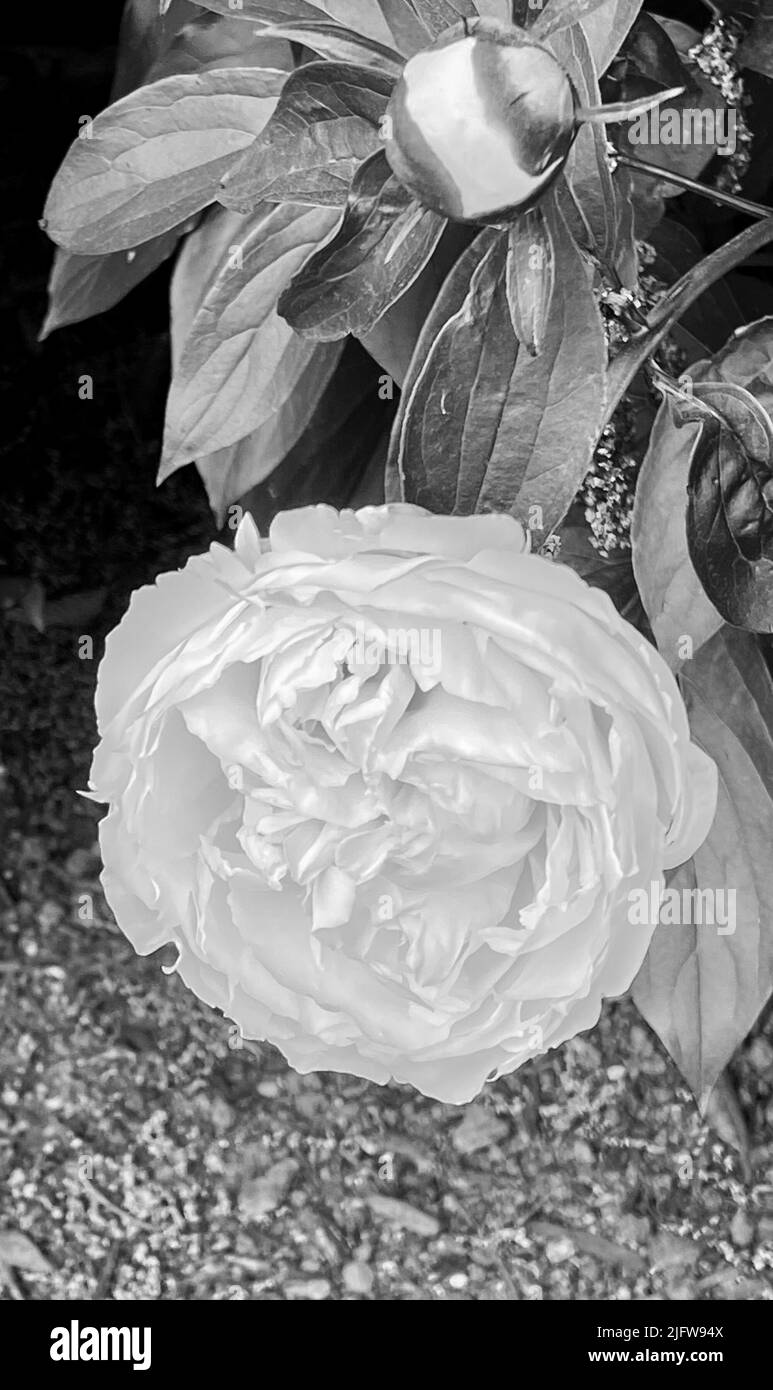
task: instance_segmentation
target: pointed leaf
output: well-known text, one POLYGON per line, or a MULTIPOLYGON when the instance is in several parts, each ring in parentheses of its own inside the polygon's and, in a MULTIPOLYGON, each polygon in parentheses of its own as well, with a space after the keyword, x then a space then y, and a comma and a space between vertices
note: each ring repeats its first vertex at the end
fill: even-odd
POLYGON ((402 479, 405 499, 439 513, 468 514, 477 510, 490 461, 495 469, 505 459, 507 495, 501 497, 502 510, 508 510, 515 498, 524 462, 516 463, 512 413, 506 407, 520 348, 512 326, 506 291, 507 233, 488 228, 479 235, 449 273, 421 332, 404 385, 391 441, 388 471, 396 471, 402 479))
MULTIPOLYGON (((711 360, 711 378, 742 385, 760 402, 769 415, 773 415, 773 316, 766 316, 751 323, 737 328, 711 360)), ((690 374, 696 374, 693 368, 690 374)))
POLYGON ((507 232, 485 231, 478 237, 448 277, 421 334, 405 384, 389 457, 402 478, 406 499, 443 513, 510 509, 536 532, 548 532, 561 521, 586 473, 597 437, 604 396, 605 338, 587 270, 558 210, 545 203, 542 210, 549 216, 558 283, 572 284, 572 294, 553 295, 540 356, 535 358, 520 350, 513 328, 506 293, 507 232))
POLYGON ((692 395, 705 408, 692 458, 688 482, 687 542, 691 560, 707 595, 728 623, 757 632, 773 632, 773 423, 762 405, 746 390, 735 383, 694 382, 692 395))
POLYGON ((356 31, 360 36, 389 44, 392 31, 382 15, 379 0, 193 0, 200 7, 231 17, 238 16, 242 19, 274 24, 311 22, 316 23, 327 22, 356 31))
POLYGON ((278 409, 263 424, 240 440, 197 459, 196 466, 204 482, 211 507, 219 524, 223 524, 227 507, 272 474, 300 439, 312 419, 317 406, 335 371, 344 344, 314 344, 308 361, 297 373, 288 376, 285 395, 278 409))
MULTIPOLYGON (((565 166, 564 173, 588 229, 590 242, 605 262, 611 264, 615 261, 618 224, 618 214, 605 128, 594 123, 580 125, 565 166)), ((601 97, 598 84, 598 75, 589 43, 582 26, 576 25, 552 36, 551 47, 560 63, 570 75, 582 106, 600 105, 601 97)))
POLYGON ((430 210, 421 208, 393 175, 381 150, 362 163, 354 178, 344 216, 335 237, 310 258, 280 298, 279 311, 297 333, 324 341, 352 334, 359 336, 368 333, 385 313, 414 282, 431 257, 442 235, 446 220, 430 210))
POLYGON ((194 285, 206 285, 201 304, 191 322, 174 371, 168 402, 163 456, 159 481, 186 462, 234 443, 266 423, 280 411, 314 353, 313 346, 297 337, 279 316, 276 307, 279 292, 317 244, 331 232, 336 216, 327 209, 310 209, 289 205, 267 206, 245 217, 222 210, 208 220, 187 242, 175 275, 177 286, 172 299, 184 303, 195 298, 179 288, 186 278, 194 285))
POLYGON ((519 341, 531 355, 538 355, 542 348, 554 289, 555 271, 555 255, 549 226, 541 209, 537 207, 518 218, 510 229, 507 259, 507 295, 513 327, 519 341))
POLYGON ((588 41, 598 75, 604 74, 612 59, 619 51, 641 7, 641 0, 547 0, 547 4, 532 27, 534 37, 542 41, 559 33, 571 25, 581 26, 588 41))
POLYGON ((634 93, 628 86, 633 79, 637 84, 635 90, 637 94, 644 90, 643 83, 653 90, 689 85, 690 78, 674 42, 661 23, 643 9, 637 17, 621 48, 619 56, 623 64, 621 74, 614 73, 621 85, 619 94, 621 99, 634 93))
POLYGON ((360 337, 362 344, 375 359, 394 384, 402 388, 422 329, 446 277, 462 252, 474 237, 471 229, 464 224, 449 222, 435 252, 413 284, 381 318, 372 330, 360 337))
POLYGON ((380 146, 378 123, 384 114, 394 83, 388 75, 360 65, 316 61, 305 65, 289 76, 273 116, 255 142, 226 176, 218 198, 227 207, 246 212, 263 200, 306 202, 318 205, 344 205, 356 167, 380 146))
POLYGON ((194 3, 204 9, 232 17, 236 14, 244 20, 253 20, 270 23, 282 23, 308 20, 314 22, 320 20, 320 7, 311 0, 235 0, 194 0, 194 3))
POLYGON ((184 224, 132 249, 101 256, 78 256, 57 246, 48 285, 49 306, 40 334, 41 341, 57 328, 80 322, 109 309, 119 302, 135 287, 171 256, 189 224, 184 224))
POLYGON ((328 21, 301 21, 266 25, 258 31, 265 38, 287 39, 310 48, 321 57, 336 61, 365 63, 398 75, 403 66, 403 58, 397 51, 389 46, 366 37, 354 30, 328 21))
POLYGON ((635 376, 674 325, 705 291, 756 251, 773 239, 773 215, 752 225, 722 245, 685 273, 662 297, 647 316, 648 327, 635 335, 618 351, 609 367, 606 418, 610 418, 635 376))
POLYGON ((265 532, 276 514, 283 509, 317 503, 322 496, 331 505, 338 508, 350 505, 370 470, 370 462, 381 439, 388 431, 394 411, 394 403, 381 397, 377 366, 355 340, 350 339, 345 345, 340 361, 303 434, 268 479, 252 489, 242 501, 252 513, 261 531, 265 532))
POLYGON ((631 532, 634 574, 659 650, 672 669, 677 669, 685 658, 693 655, 723 624, 723 619, 707 596, 697 576, 688 552, 686 531, 687 485, 691 459, 700 433, 699 424, 681 423, 670 398, 666 397, 656 418, 637 481, 631 532))
POLYGON ((463 19, 479 18, 479 10, 473 0, 408 0, 408 4, 419 22, 428 34, 430 42, 446 30, 457 24, 463 19))
POLYGON ((286 73, 247 68, 172 76, 127 95, 94 119, 90 135, 75 140, 52 184, 44 214, 44 227, 54 241, 79 254, 102 254, 127 249, 166 232, 214 200, 223 175, 240 152, 250 144, 273 112, 286 73))
POLYGON ((700 1102, 705 1106, 715 1082, 769 997, 773 983, 773 799, 773 689, 770 674, 754 637, 725 627, 683 668, 682 681, 694 740, 716 761, 719 775, 718 805, 714 823, 701 850, 672 876, 669 886, 680 893, 681 923, 669 922, 665 908, 633 990, 637 1006, 665 1044, 700 1102), (700 916, 695 898, 685 914, 684 892, 704 894, 700 916))
POLYGON ((578 24, 589 15, 606 4, 606 0, 548 0, 534 24, 534 37, 542 41, 562 30, 578 24))
POLYGON ((411 0, 379 0, 380 7, 397 47, 404 56, 409 57, 426 48, 431 40, 428 31, 417 15, 411 0))
MULTIPOLYGON (((681 316, 680 324, 705 347, 704 356, 723 347, 731 333, 744 322, 745 317, 726 281, 720 280, 702 294, 695 304, 681 316)), ((648 272, 669 286, 699 262, 704 256, 703 249, 692 232, 682 224, 666 216, 647 235, 647 241, 655 253, 655 258, 648 265, 648 272)))
POLYGON ((536 539, 555 528, 565 516, 589 467, 601 429, 606 397, 606 340, 587 265, 571 237, 558 207, 543 203, 550 225, 554 248, 556 285, 571 286, 571 293, 553 294, 542 353, 538 358, 519 360, 515 385, 520 399, 519 455, 528 460, 514 510, 517 517, 532 528, 536 539))
POLYGON ((148 84, 179 73, 207 72, 215 69, 244 68, 275 69, 290 73, 294 67, 290 42, 285 40, 263 38, 259 30, 248 36, 243 22, 236 18, 226 19, 201 10, 192 21, 184 25, 169 40, 145 74, 143 82, 148 84))

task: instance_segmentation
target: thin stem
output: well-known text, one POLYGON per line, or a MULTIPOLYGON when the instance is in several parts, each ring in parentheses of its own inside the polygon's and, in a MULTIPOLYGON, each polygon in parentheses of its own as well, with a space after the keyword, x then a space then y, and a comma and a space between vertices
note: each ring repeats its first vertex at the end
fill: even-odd
POLYGON ((687 176, 666 169, 623 152, 615 151, 615 158, 622 165, 657 178, 660 182, 672 183, 724 205, 759 219, 764 219, 773 216, 773 208, 711 188, 687 176))

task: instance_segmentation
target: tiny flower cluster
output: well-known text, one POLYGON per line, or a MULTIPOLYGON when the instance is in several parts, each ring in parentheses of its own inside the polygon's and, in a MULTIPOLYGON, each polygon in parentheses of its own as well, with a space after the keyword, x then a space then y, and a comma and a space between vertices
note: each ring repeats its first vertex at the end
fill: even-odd
POLYGON ((742 27, 733 18, 720 18, 710 25, 699 42, 689 51, 689 57, 735 110, 734 145, 725 152, 720 146, 718 153, 725 154, 726 161, 714 181, 717 188, 725 192, 738 193, 751 158, 752 133, 746 121, 743 109, 749 102, 737 64, 736 57, 743 35, 742 27))
POLYGON ((627 423, 615 418, 604 427, 594 454, 593 464, 585 479, 580 497, 585 507, 585 518, 591 528, 591 544, 606 558, 611 552, 630 550, 630 530, 638 461, 621 447, 627 433, 627 423))

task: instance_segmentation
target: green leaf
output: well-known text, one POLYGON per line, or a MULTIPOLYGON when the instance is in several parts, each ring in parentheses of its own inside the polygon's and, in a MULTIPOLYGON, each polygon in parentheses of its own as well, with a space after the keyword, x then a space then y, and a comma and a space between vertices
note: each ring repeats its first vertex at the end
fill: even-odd
POLYGON ((509 233, 506 276, 507 296, 513 328, 519 341, 531 355, 537 356, 542 350, 554 290, 555 274, 555 255, 550 228, 541 209, 537 207, 525 213, 514 222, 509 233))
POLYGON ((274 110, 286 73, 247 68, 169 77, 126 96, 95 118, 91 133, 75 140, 52 184, 44 214, 44 226, 53 240, 78 254, 102 254, 127 249, 166 232, 214 201, 223 174, 242 150, 252 142, 274 110))
POLYGON ((277 512, 287 508, 319 503, 320 496, 337 509, 352 504, 371 470, 371 461, 379 443, 388 431, 394 411, 394 403, 383 399, 379 390, 378 368, 356 341, 351 339, 345 345, 340 361, 303 434, 269 478, 250 490, 243 502, 253 514, 261 532, 265 533, 277 512))
POLYGON ((696 574, 688 552, 686 532, 687 486, 691 458, 700 432, 700 425, 682 423, 670 397, 666 397, 656 418, 636 486, 631 535, 634 574, 660 652, 673 670, 678 668, 686 657, 692 656, 722 626, 724 621, 708 598, 696 574))
POLYGON ((313 0, 314 6, 339 24, 378 41, 391 44, 393 38, 391 28, 384 16, 380 0, 313 0))
POLYGON ((557 563, 567 564, 589 584, 601 589, 609 595, 618 611, 630 621, 635 622, 639 613, 639 599, 629 552, 621 551, 608 555, 602 555, 591 543, 589 526, 584 521, 581 507, 575 503, 557 533, 560 540, 560 548, 556 559, 557 563))
MULTIPOLYGON (((147 81, 147 73, 159 59, 165 48, 172 42, 181 23, 196 17, 196 7, 187 0, 172 0, 163 14, 157 0, 125 0, 122 12, 110 99, 112 103, 147 81)), ((211 16, 201 16, 210 21, 211 16)))
POLYGON ((558 210, 545 203, 554 248, 557 284, 572 284, 572 294, 553 294, 539 357, 521 351, 513 329, 506 291, 507 233, 485 230, 459 260, 444 285, 422 331, 405 384, 391 445, 390 468, 401 476, 405 498, 435 511, 466 514, 474 511, 511 510, 536 533, 552 530, 566 513, 589 466, 603 410, 606 346, 601 322, 584 263, 558 210))
POLYGON ((398 75, 404 65, 402 56, 395 49, 360 34, 353 30, 328 21, 300 21, 267 25, 258 31, 264 38, 282 38, 306 46, 323 58, 344 62, 365 63, 398 75))
POLYGON ((711 379, 740 384, 751 392, 769 414, 773 416, 773 316, 766 316, 736 329, 711 360, 711 379))
POLYGON ((663 912, 633 991, 636 1004, 664 1043, 702 1105, 706 1105, 713 1085, 769 998, 773 984, 773 794, 773 684, 755 638, 725 627, 683 669, 682 682, 694 740, 715 760, 719 775, 718 805, 714 823, 702 848, 669 880, 671 889, 715 893, 715 924, 697 922, 694 908, 691 921, 668 925, 663 912))
MULTIPOLYGON (((596 247, 601 258, 607 264, 615 263, 618 226, 618 212, 608 152, 605 127, 591 122, 581 125, 566 162, 564 173, 588 230, 587 241, 596 247)), ((571 77, 582 105, 593 106, 600 104, 601 99, 596 68, 590 46, 582 26, 578 24, 553 36, 551 46, 558 60, 571 77)))
POLYGON ((330 22, 343 28, 347 28, 364 37, 386 44, 390 43, 391 31, 382 14, 379 0, 240 0, 237 9, 233 0, 193 0, 200 7, 232 17, 239 15, 244 20, 254 20, 269 24, 330 22))
MULTIPOLYGON (((656 110, 641 126, 638 121, 625 122, 613 127, 616 146, 623 152, 655 165, 663 171, 663 179, 656 184, 661 197, 678 197, 683 191, 679 185, 668 181, 669 172, 697 179, 717 152, 718 145, 711 139, 691 136, 683 141, 670 141, 665 137, 672 132, 667 126, 657 130, 656 140, 637 138, 652 132, 652 123, 660 119, 656 110)), ((693 82, 699 90, 689 89, 667 101, 667 111, 676 115, 689 111, 709 112, 726 110, 727 102, 718 89, 698 69, 690 70, 693 82)), ((635 173, 635 181, 645 180, 651 185, 656 183, 651 176, 635 173)), ((675 131, 682 124, 674 122, 675 131)))
MULTIPOLYGON (((285 385, 284 397, 275 412, 261 425, 243 438, 196 460, 196 467, 204 482, 211 507, 219 524, 223 524, 228 506, 272 474, 294 447, 309 425, 319 402, 335 372, 343 345, 314 345, 308 361, 297 374, 290 375, 285 385)), ((275 390, 281 383, 275 380, 273 384, 275 390)))
POLYGON ((773 632, 773 421, 752 394, 735 383, 706 381, 693 384, 692 395, 699 408, 700 434, 692 455, 688 482, 687 541, 691 561, 708 596, 726 621, 755 632, 773 632))
POLYGON ((672 39, 658 20, 645 11, 641 11, 632 26, 619 52, 620 65, 615 65, 614 76, 620 84, 614 100, 629 100, 651 92, 690 84, 690 76, 672 39))
POLYGON ((360 65, 316 61, 300 68, 288 78, 274 114, 258 138, 226 176, 218 199, 227 207, 247 212, 261 201, 291 201, 334 206, 346 203, 350 183, 358 165, 381 145, 377 127, 385 111, 394 83, 388 75, 360 65))
POLYGON ((763 75, 768 78, 773 78, 773 3, 769 0, 761 0, 758 10, 739 49, 738 58, 739 64, 763 75))
POLYGON ((253 20, 272 24, 304 21, 319 22, 322 7, 311 0, 236 0, 236 8, 233 0, 194 0, 194 3, 204 9, 232 17, 236 14, 243 20, 253 20))
POLYGON ((542 41, 573 25, 581 25, 589 42, 597 71, 602 75, 622 44, 641 7, 641 0, 547 0, 547 4, 533 26, 534 37, 542 41))
POLYGON ((420 333, 445 279, 461 253, 473 238, 473 232, 467 225, 450 222, 445 229, 435 252, 413 284, 367 334, 362 334, 359 340, 395 385, 402 387, 407 375, 420 333))
POLYGON ((507 405, 519 350, 511 319, 506 290, 507 233, 486 228, 459 259, 444 283, 420 335, 404 385, 391 442, 388 469, 400 474, 405 498, 438 513, 467 514, 478 509, 489 467, 505 474, 501 510, 507 510, 513 505, 524 464, 516 456, 514 413, 507 405))
POLYGON ((609 419, 638 372, 674 325, 705 291, 749 256, 773 239, 773 216, 756 223, 735 236, 686 272, 662 297, 647 316, 647 328, 634 335, 617 353, 609 368, 606 418, 609 419))
POLYGON ((296 336, 276 312, 277 296, 314 247, 330 233, 336 216, 327 209, 309 209, 289 204, 262 208, 245 217, 222 210, 212 216, 187 240, 172 285, 174 370, 168 401, 160 481, 186 462, 233 444, 270 421, 282 408, 306 369, 316 349, 296 336), (190 318, 198 291, 202 300, 190 318))
MULTIPOLYGON (((680 324, 706 349, 700 356, 706 356, 723 346, 734 329, 743 323, 744 316, 725 280, 720 280, 702 294, 698 300, 681 316, 680 324)), ((647 236, 647 241, 655 253, 654 261, 648 262, 648 272, 668 285, 672 285, 703 258, 704 252, 694 235, 682 224, 666 216, 647 236)))
POLYGON ((395 44, 402 54, 409 58, 426 47, 430 41, 427 29, 417 16, 410 0, 379 0, 380 8, 392 34, 395 44))
POLYGON ((534 36, 542 41, 563 29, 577 24, 590 13, 604 4, 605 0, 549 0, 534 24, 534 36))
POLYGON ((143 78, 145 84, 176 74, 251 67, 292 71, 294 66, 290 44, 285 40, 265 39, 257 32, 247 31, 243 21, 233 17, 229 19, 206 11, 196 11, 192 19, 169 37, 143 78))
POLYGON ((49 302, 47 314, 40 333, 41 342, 58 328, 81 321, 110 309, 172 254, 185 231, 191 228, 189 222, 131 250, 115 252, 104 256, 79 256, 56 248, 48 289, 49 302))
POLYGON ((478 18, 479 10, 473 0, 406 0, 409 6, 429 37, 427 45, 442 33, 464 19, 478 18))
POLYGON ((542 353, 537 359, 519 361, 516 384, 520 399, 520 423, 519 454, 528 460, 515 507, 515 515, 537 535, 551 531, 563 519, 588 471, 605 415, 607 346, 603 326, 587 266, 570 235, 559 208, 542 205, 550 214, 556 266, 556 285, 571 286, 571 293, 554 293, 542 353))
POLYGON ((280 297, 279 312, 298 334, 323 341, 368 333, 385 313, 414 282, 431 257, 442 235, 445 219, 419 206, 392 173, 381 149, 362 164, 353 179, 345 213, 335 237, 310 258, 280 297))
MULTIPOLYGON (((529 27, 523 23, 516 13, 521 0, 475 0, 476 6, 481 17, 494 20, 501 23, 513 23, 523 27, 529 27)), ((523 0, 528 10, 528 0, 523 0)), ((531 9, 531 14, 535 16, 535 11, 531 9)))

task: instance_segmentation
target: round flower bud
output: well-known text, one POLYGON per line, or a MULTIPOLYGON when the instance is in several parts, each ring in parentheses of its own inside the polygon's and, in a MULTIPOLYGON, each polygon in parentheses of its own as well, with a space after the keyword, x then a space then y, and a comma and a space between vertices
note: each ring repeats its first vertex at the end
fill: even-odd
POLYGON ((387 158, 395 176, 427 206, 454 219, 470 222, 531 207, 562 169, 577 130, 576 91, 564 70, 548 50, 533 41, 522 29, 481 21, 456 27, 408 62, 392 95, 382 126, 387 158))

